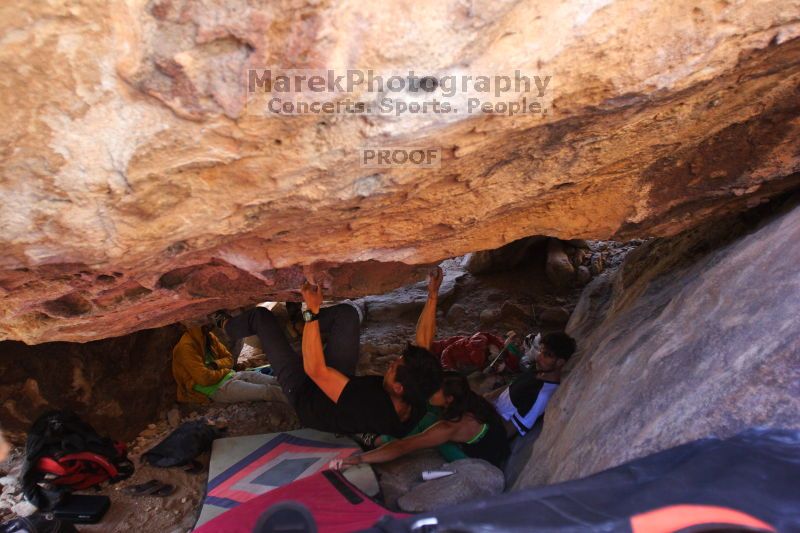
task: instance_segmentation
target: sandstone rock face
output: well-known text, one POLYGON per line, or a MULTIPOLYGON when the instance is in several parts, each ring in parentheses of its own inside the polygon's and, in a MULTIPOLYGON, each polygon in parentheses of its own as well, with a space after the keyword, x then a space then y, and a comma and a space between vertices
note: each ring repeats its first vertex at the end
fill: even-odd
POLYGON ((164 410, 175 402, 176 388, 171 372, 171 356, 173 347, 183 333, 178 325, 163 328, 142 331, 123 337, 106 339, 83 344, 59 342, 29 346, 17 341, 0 342, 0 416, 3 431, 15 436, 27 431, 34 420, 44 412, 54 409, 71 409, 91 424, 100 432, 127 441, 135 436, 164 410))
POLYGON ((798 182, 800 47, 797 0, 640 2, 633 0, 545 2, 518 0, 466 4, 456 0, 414 5, 403 1, 314 3, 231 0, 78 2, 31 2, 0 7, 0 57, 4 72, 0 110, 0 228, 0 295, 0 338, 36 343, 51 340, 84 341, 118 335, 260 300, 289 298, 302 277, 301 265, 314 265, 330 296, 354 296, 400 286, 419 275, 412 267, 472 251, 491 249, 532 234, 570 239, 671 235, 707 219, 750 206, 798 182), (410 69, 420 74, 532 72, 551 76, 551 103, 545 115, 261 115, 247 112, 242 95, 248 69, 270 66, 289 68, 373 68, 380 74, 410 69), (357 154, 362 146, 409 145, 442 150, 440 167, 363 169, 357 154))
POLYGON ((556 239, 550 239, 547 246, 547 256, 545 268, 545 272, 547 277, 556 287, 567 288, 574 284, 576 275, 575 268, 565 250, 562 242, 556 239))
POLYGON ((579 341, 574 365, 546 410, 542 434, 536 442, 527 467, 514 486, 518 488, 568 480, 585 476, 648 454, 706 436, 726 437, 753 426, 800 428, 800 331, 797 326, 800 303, 800 209, 797 198, 779 214, 756 226, 745 217, 700 227, 669 239, 657 239, 644 244, 631 253, 617 272, 608 271, 588 285, 566 328, 579 341))

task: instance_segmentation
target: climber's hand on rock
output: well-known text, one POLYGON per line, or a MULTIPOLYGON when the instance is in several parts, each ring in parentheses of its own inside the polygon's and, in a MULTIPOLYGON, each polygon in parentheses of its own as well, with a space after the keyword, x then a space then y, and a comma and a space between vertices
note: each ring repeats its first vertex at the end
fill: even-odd
POLYGON ((428 292, 429 296, 437 296, 440 287, 442 282, 443 276, 443 272, 441 268, 437 266, 436 268, 431 271, 428 275, 428 292))
POLYGON ((301 293, 306 304, 309 310, 314 313, 319 313, 322 302, 322 289, 320 285, 313 285, 306 280, 301 289, 301 293))

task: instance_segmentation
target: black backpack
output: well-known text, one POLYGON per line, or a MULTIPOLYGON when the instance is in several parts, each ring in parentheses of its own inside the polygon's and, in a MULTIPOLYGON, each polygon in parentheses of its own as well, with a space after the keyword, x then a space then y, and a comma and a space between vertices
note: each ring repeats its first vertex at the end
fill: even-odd
POLYGON ((189 421, 182 424, 155 446, 142 455, 141 460, 154 466, 165 468, 191 464, 195 458, 206 451, 210 450, 214 439, 218 438, 224 431, 209 425, 205 417, 198 420, 189 421))
POLYGON ((49 510, 59 503, 64 493, 93 487, 105 481, 115 482, 128 478, 134 471, 133 463, 127 459, 127 450, 125 444, 99 435, 92 427, 70 411, 51 411, 39 417, 29 431, 26 444, 26 453, 22 471, 21 484, 24 495, 27 500, 41 510, 49 510), (40 485, 43 481, 51 485, 56 490, 45 490, 40 485))

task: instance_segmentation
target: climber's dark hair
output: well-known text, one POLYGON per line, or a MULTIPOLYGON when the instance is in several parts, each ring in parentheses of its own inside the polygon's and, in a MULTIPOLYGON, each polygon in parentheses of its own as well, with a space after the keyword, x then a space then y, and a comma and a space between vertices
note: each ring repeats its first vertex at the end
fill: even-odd
POLYGON ((398 367, 396 373, 396 381, 403 385, 403 400, 412 405, 425 405, 429 398, 441 387, 442 372, 439 360, 427 349, 408 343, 402 354, 404 363, 398 367))
POLYGON ((494 423, 501 424, 499 417, 493 405, 482 396, 472 391, 466 378, 457 372, 451 371, 444 371, 441 390, 445 398, 452 397, 452 401, 443 409, 442 418, 449 421, 459 421, 465 413, 469 413, 482 423, 494 423))
POLYGON ((547 350, 551 354, 555 357, 567 361, 574 353, 576 349, 576 341, 570 336, 563 331, 546 333, 542 338, 541 343, 547 350))

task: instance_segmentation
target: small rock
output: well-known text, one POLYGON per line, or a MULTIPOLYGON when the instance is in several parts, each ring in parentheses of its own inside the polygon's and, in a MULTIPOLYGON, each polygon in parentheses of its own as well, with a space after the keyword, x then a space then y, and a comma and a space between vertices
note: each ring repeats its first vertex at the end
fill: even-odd
POLYGON ((453 304, 447 312, 446 317, 448 323, 453 324, 457 323, 465 319, 467 315, 466 309, 463 305, 459 304, 453 304))
POLYGON ((565 242, 575 248, 587 250, 591 249, 589 244, 586 240, 580 239, 572 239, 565 242))
POLYGON ((492 258, 491 251, 480 251, 467 254, 464 260, 464 265, 467 271, 474 275, 479 275, 491 271, 492 265, 492 258))
POLYGON ((532 315, 532 307, 529 305, 518 304, 507 300, 501 307, 501 318, 505 321, 517 321, 527 325, 531 321, 532 315))
POLYGON ((557 239, 549 239, 547 249, 547 258, 545 268, 545 272, 549 281, 557 287, 562 288, 570 287, 574 283, 575 275, 575 270, 569 258, 566 253, 562 242, 557 239))
POLYGON ((155 425, 157 424, 150 423, 152 424, 148 424, 147 428, 151 430, 155 430, 157 426, 155 425))
POLYGON ((364 354, 372 354, 377 353, 377 346, 373 343, 369 342, 365 342, 361 344, 361 353, 364 354))
POLYGON ((592 275, 596 276, 603 272, 605 268, 605 263, 603 255, 600 253, 592 254, 590 261, 590 270, 592 275))
POLYGON ((565 251, 570 259, 570 261, 575 269, 582 265, 587 254, 586 250, 577 248, 579 249, 568 247, 570 248, 565 247, 565 251))
POLYGON ((499 321, 501 313, 500 309, 496 308, 489 308, 483 310, 480 314, 479 318, 481 325, 491 325, 499 321))
POLYGON ((570 316, 570 312, 563 307, 541 307, 536 315, 540 322, 557 325, 565 325, 569 320, 570 316))
POLYGON ((180 411, 176 408, 172 408, 167 414, 167 419, 168 423, 171 428, 176 428, 180 423, 180 411))
POLYGON ((404 351, 405 346, 401 344, 386 344, 377 346, 377 353, 382 356, 391 355, 399 355, 404 351))
POLYGON ((183 505, 184 504, 188 501, 187 497, 182 497, 180 501, 183 505))
POLYGON ((26 501, 22 501, 12 506, 11 511, 21 517, 26 517, 32 515, 37 509, 34 505, 26 501))
POLYGON ((580 266, 577 270, 577 283, 581 286, 585 285, 591 281, 592 276, 591 272, 589 268, 585 266, 580 266))

